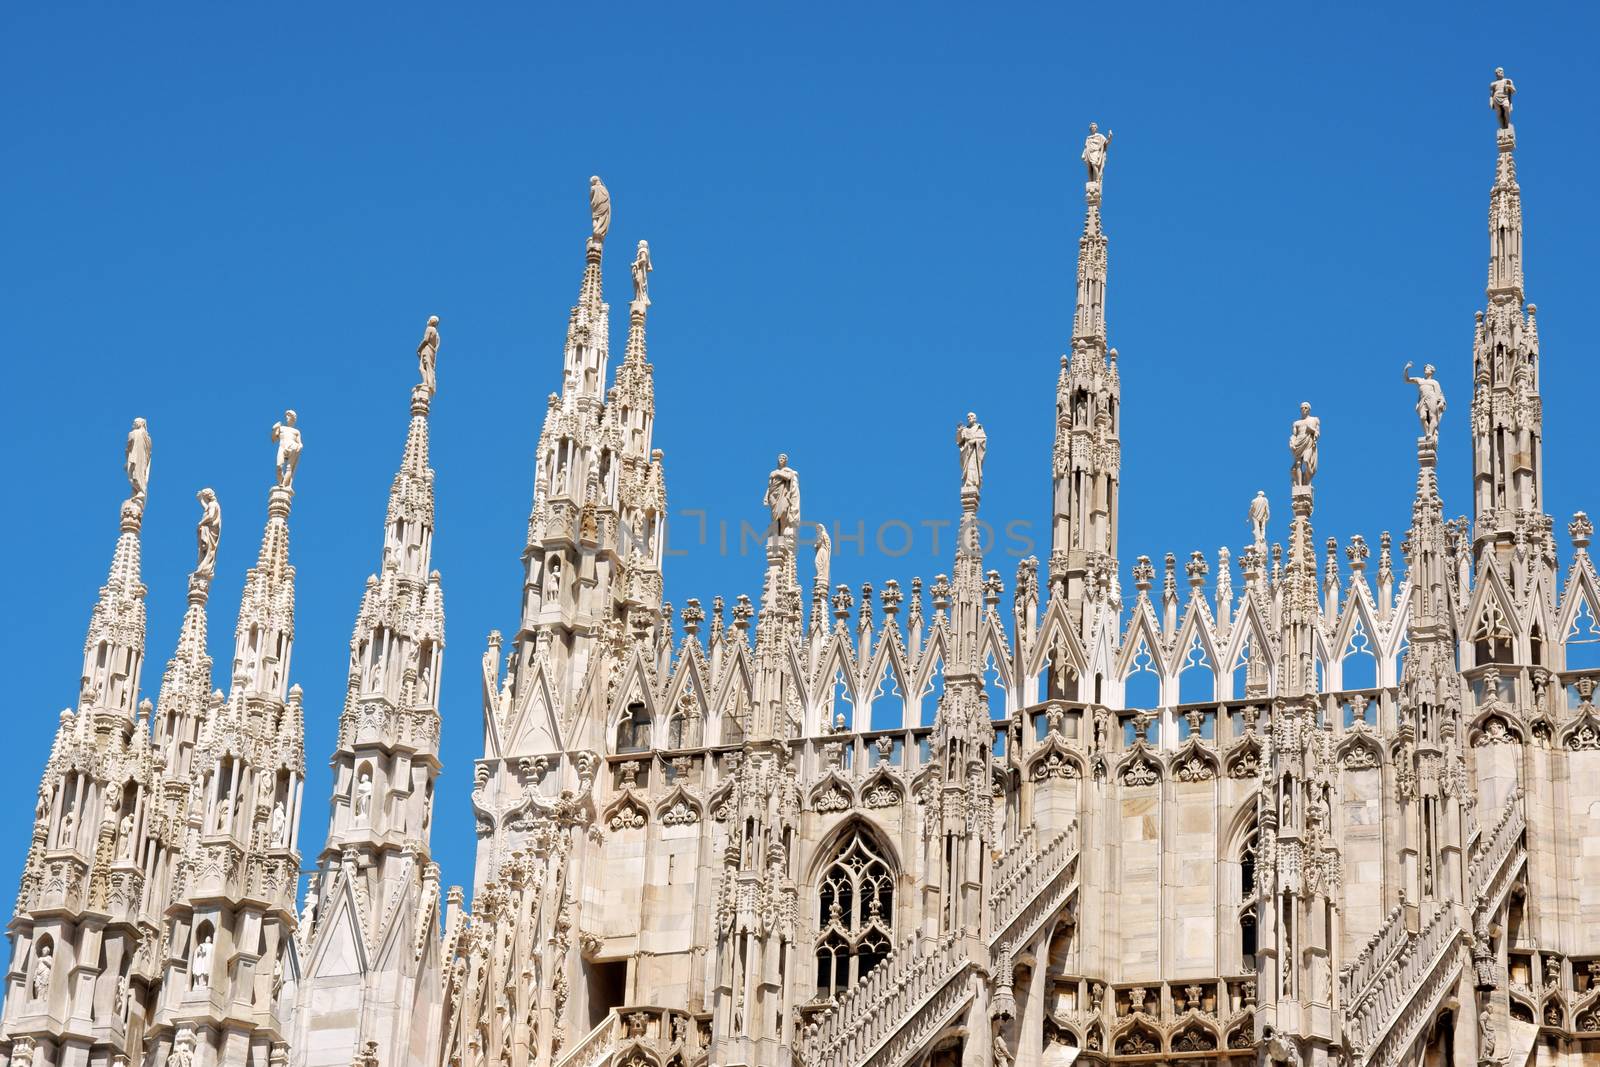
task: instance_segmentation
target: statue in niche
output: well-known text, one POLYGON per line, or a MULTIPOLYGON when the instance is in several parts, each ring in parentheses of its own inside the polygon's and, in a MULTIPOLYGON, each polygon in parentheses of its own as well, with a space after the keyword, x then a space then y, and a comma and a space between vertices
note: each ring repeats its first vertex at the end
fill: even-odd
POLYGON ((593 238, 598 242, 603 242, 608 232, 611 219, 611 203, 609 193, 599 176, 590 176, 590 200, 593 238))
POLYGON ((222 515, 218 498, 213 490, 208 487, 198 491, 197 500, 202 504, 202 515, 196 530, 198 548, 196 574, 208 580, 214 576, 216 559, 220 538, 222 515))
POLYGON ((75 819, 74 813, 70 808, 63 812, 59 842, 62 847, 73 847, 74 843, 75 819))
POLYGON ((770 536, 779 539, 792 539, 796 531, 800 517, 800 490, 797 472, 788 466, 787 454, 779 454, 776 467, 769 475, 768 487, 762 502, 771 510, 770 536))
POLYGON ((135 418, 127 439, 125 453, 125 467, 132 493, 132 500, 142 508, 146 499, 152 451, 152 441, 144 418, 135 418))
POLYGON ((355 790, 354 818, 360 823, 364 823, 370 820, 374 786, 370 772, 363 772, 360 777, 355 790))
POLYGON ((1479 1054, 1480 1062, 1494 1060, 1496 1051, 1496 1032, 1491 1013, 1486 1004, 1484 1009, 1480 1010, 1478 1020, 1480 1049, 1479 1054))
POLYGON ((33 970, 31 995, 35 1000, 43 999, 48 996, 50 982, 53 971, 54 963, 51 944, 45 943, 39 947, 36 961, 33 970))
POLYGON ((1300 404, 1301 417, 1293 423, 1289 443, 1292 458, 1291 479, 1293 485, 1309 487, 1316 472, 1320 431, 1320 419, 1310 414, 1311 406, 1308 401, 1300 404))
POLYGON ((292 409, 286 411, 282 423, 274 423, 271 437, 278 445, 275 461, 278 484, 285 488, 291 488, 303 444, 301 431, 297 427, 297 414, 292 409))
POLYGON ((118 830, 119 838, 119 854, 124 860, 132 857, 134 844, 133 840, 134 820, 132 813, 125 813, 120 821, 118 830))
POLYGON ((1435 368, 1432 364, 1425 364, 1422 378, 1413 377, 1409 374, 1413 363, 1408 360, 1403 371, 1403 377, 1405 381, 1416 386, 1418 391, 1416 410, 1421 423, 1424 437, 1428 442, 1436 442, 1446 403, 1442 388, 1434 378, 1435 368))
POLYGON ((226 832, 229 828, 232 820, 233 810, 233 800, 231 796, 224 795, 219 802, 215 830, 219 833, 226 832))
POLYGON ((983 465, 986 453, 986 435, 973 412, 968 412, 965 423, 958 425, 957 439, 962 477, 962 489, 976 491, 981 488, 983 465))
POLYGON ((431 398, 436 392, 436 363, 440 340, 440 336, 437 327, 440 321, 438 316, 434 315, 427 320, 424 335, 417 349, 421 382, 431 398))
POLYGON ((1102 181, 1103 171, 1113 134, 1110 130, 1104 135, 1100 134, 1096 123, 1091 122, 1088 135, 1085 140, 1081 159, 1086 163, 1088 181, 1097 184, 1102 181))
POLYGON ((194 951, 191 967, 193 988, 207 988, 210 983, 210 973, 213 949, 211 937, 208 933, 194 951))
POLYGON ((831 567, 831 538, 825 525, 817 522, 814 562, 815 581, 826 587, 829 582, 831 567))
POLYGON ((271 813, 269 827, 270 839, 274 847, 285 847, 287 843, 287 820, 285 804, 280 800, 275 803, 271 813))
POLYGON ((545 604, 556 603, 559 599, 561 580, 561 558, 557 556, 551 556, 545 565, 544 579, 542 596, 545 604))
POLYGON ((1252 529, 1253 539, 1253 544, 1259 547, 1265 547, 1267 525, 1270 518, 1270 507, 1268 499, 1263 490, 1258 490, 1249 507, 1248 519, 1252 529))
POLYGON ((1490 86, 1490 108, 1496 113, 1500 129, 1510 129, 1510 119, 1513 108, 1512 99, 1516 91, 1513 81, 1505 76, 1504 68, 1496 67, 1495 77, 1490 86))
POLYGON ((647 240, 639 240, 637 248, 636 257, 631 266, 633 289, 633 303, 646 309, 651 303, 648 293, 648 274, 653 271, 653 264, 647 240))

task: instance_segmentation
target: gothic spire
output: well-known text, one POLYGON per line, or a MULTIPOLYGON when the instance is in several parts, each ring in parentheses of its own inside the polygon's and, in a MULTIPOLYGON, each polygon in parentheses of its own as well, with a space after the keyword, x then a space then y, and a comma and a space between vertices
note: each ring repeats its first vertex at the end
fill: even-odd
POLYGON ((197 495, 202 504, 202 518, 197 527, 199 554, 196 569, 189 574, 187 603, 177 645, 164 670, 158 698, 156 728, 157 740, 165 752, 167 777, 173 781, 188 780, 192 752, 210 701, 212 661, 207 649, 208 624, 206 608, 221 528, 221 510, 213 491, 207 487, 197 495))
POLYGON ((146 622, 145 587, 141 579, 141 552, 140 533, 147 494, 151 447, 144 419, 135 419, 128 439, 126 467, 132 495, 121 504, 119 531, 107 579, 92 610, 85 642, 80 689, 80 711, 90 714, 108 730, 113 719, 129 724, 133 721, 144 652, 146 622))

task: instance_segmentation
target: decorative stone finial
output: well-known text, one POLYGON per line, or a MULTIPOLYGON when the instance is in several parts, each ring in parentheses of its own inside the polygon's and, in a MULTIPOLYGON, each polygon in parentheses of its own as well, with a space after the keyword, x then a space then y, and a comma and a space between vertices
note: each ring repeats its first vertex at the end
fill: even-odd
POLYGON ((1574 548, 1579 550, 1586 549, 1592 539, 1594 531, 1594 525, 1584 511, 1577 511, 1568 525, 1569 534, 1574 548))

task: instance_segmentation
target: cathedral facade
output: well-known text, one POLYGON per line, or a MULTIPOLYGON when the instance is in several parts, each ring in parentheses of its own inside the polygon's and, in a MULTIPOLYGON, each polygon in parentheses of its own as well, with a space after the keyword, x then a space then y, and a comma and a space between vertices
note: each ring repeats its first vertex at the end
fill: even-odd
POLYGON ((948 512, 960 525, 949 573, 852 589, 830 583, 830 544, 801 511, 801 477, 781 456, 770 479, 761 599, 663 602, 666 485, 646 343, 651 256, 637 245, 623 357, 613 370, 602 271, 611 196, 594 177, 582 276, 537 451, 515 626, 491 633, 478 661, 484 743, 470 780, 478 847, 471 891, 443 886, 430 853, 445 629, 428 448, 439 332, 429 321, 377 562, 356 610, 325 833, 304 817, 304 699, 291 674, 295 603, 288 531, 302 441, 292 411, 280 423, 258 559, 246 574, 232 658, 221 672, 208 655, 206 611, 222 511, 206 490, 182 631, 152 701, 144 698, 145 612, 139 559, 151 440, 136 423, 110 573, 91 614, 77 704, 63 712, 48 756, 10 934, 0 1058, 9 1067, 1027 1067, 1156 1063, 1478 1067, 1600 1063, 1600 582, 1588 552, 1594 525, 1576 514, 1564 563, 1543 505, 1538 330, 1525 296, 1511 82, 1497 72, 1486 299, 1473 333, 1473 397, 1449 414, 1431 367, 1405 377, 1417 392, 1416 491, 1408 530, 1320 543, 1314 531, 1319 418, 1305 404, 1291 425, 1286 544, 1268 543, 1269 498, 1251 502, 1252 543, 1214 557, 1118 558, 1121 385, 1106 320, 1108 243, 1100 212, 1110 136, 1090 128, 1075 319, 1057 381, 1050 554, 1004 575, 986 565, 979 536, 986 435, 973 415, 959 428, 948 512), (1472 519, 1447 519, 1436 475, 1441 433, 1472 437, 1472 519))

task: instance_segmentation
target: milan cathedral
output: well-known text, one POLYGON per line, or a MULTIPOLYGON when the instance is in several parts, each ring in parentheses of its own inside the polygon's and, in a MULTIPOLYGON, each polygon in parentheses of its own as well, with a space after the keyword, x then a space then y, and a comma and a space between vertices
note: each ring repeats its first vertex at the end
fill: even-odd
POLYGON ((605 184, 592 177, 581 283, 567 325, 559 392, 548 395, 514 626, 491 634, 478 661, 484 746, 470 778, 478 847, 471 891, 443 887, 431 853, 445 626, 428 443, 441 333, 429 319, 375 571, 357 603, 322 848, 306 850, 304 715, 332 713, 293 683, 295 580, 288 538, 303 437, 293 411, 278 422, 258 557, 246 573, 231 657, 220 672, 208 653, 208 608, 223 506, 205 489, 186 612, 153 704, 142 695, 146 623, 139 540, 150 480, 151 432, 135 421, 109 574, 92 609, 75 706, 64 709, 44 769, 10 934, 0 1058, 9 1067, 862 1067, 1173 1063, 1458 1067, 1600 1064, 1600 590, 1587 516, 1573 516, 1564 568, 1542 498, 1540 352, 1534 305, 1526 302, 1511 80, 1496 72, 1486 296, 1472 333, 1472 398, 1450 413, 1431 366, 1390 387, 1417 402, 1416 487, 1408 530, 1319 543, 1313 530, 1320 420, 1307 403, 1290 414, 1288 482, 1247 504, 1251 542, 1212 557, 1119 560, 1121 379, 1106 325, 1108 244, 1101 211, 1112 135, 1090 126, 1075 318, 1056 386, 1051 553, 1005 576, 986 566, 978 533, 987 436, 974 414, 956 430, 949 511, 961 523, 948 574, 853 589, 830 583, 830 542, 801 511, 801 475, 780 455, 766 487, 765 572, 760 600, 662 602, 666 487, 646 338, 652 258, 637 243, 623 357, 613 372, 601 267, 613 209, 605 184), (1472 519, 1447 519, 1437 474, 1445 432, 1471 436, 1472 519))

